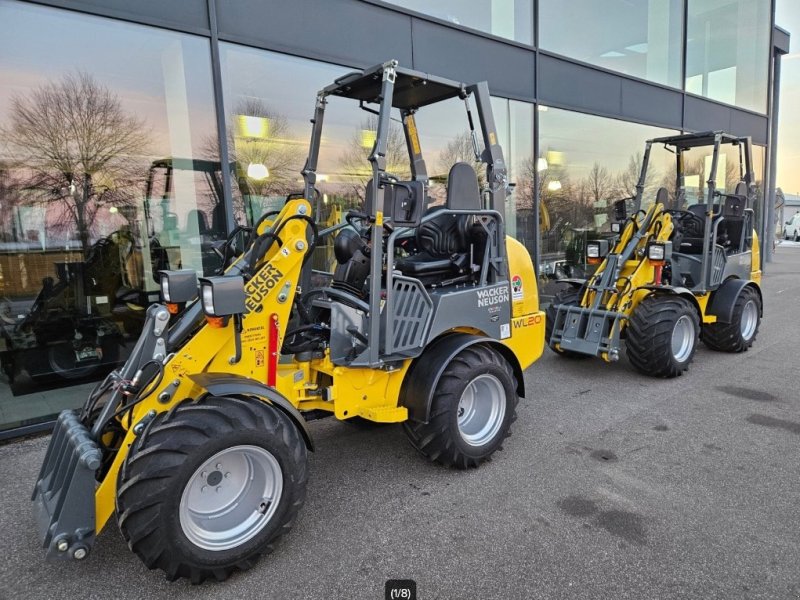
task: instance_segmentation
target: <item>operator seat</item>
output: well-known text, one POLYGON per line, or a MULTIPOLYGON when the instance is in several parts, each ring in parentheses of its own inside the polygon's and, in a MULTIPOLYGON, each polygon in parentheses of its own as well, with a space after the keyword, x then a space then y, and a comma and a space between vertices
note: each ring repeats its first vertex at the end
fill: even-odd
POLYGON ((448 213, 449 210, 481 210, 482 206, 477 174, 472 166, 460 161, 451 167, 448 177, 446 204, 442 207, 432 207, 427 214, 442 213, 429 220, 422 223, 417 230, 416 238, 419 253, 399 260, 395 264, 396 268, 405 275, 418 278, 425 284, 435 283, 442 279, 465 273, 471 267, 470 246, 476 243, 472 256, 482 256, 483 250, 482 245, 485 241, 473 226, 474 218, 470 215, 448 213))
POLYGON ((728 255, 746 250, 747 242, 743 240, 743 233, 747 218, 746 212, 747 206, 747 183, 739 182, 734 190, 734 194, 725 197, 722 214, 723 218, 718 227, 716 243, 722 246, 728 255))

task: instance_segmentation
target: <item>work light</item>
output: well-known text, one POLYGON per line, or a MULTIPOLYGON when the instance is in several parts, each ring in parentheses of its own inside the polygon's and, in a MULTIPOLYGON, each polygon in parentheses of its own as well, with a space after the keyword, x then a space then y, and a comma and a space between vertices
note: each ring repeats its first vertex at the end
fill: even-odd
POLYGON ((620 222, 612 222, 610 226, 611 228, 611 232, 614 233, 619 234, 622 230, 622 223, 620 222))
POLYGON ((597 242, 590 242, 587 244, 587 248, 586 252, 587 258, 600 258, 600 244, 597 242))
POLYGON ((205 314, 210 317, 224 317, 245 313, 245 294, 243 277, 239 276, 231 277, 215 277, 201 278, 200 282, 202 306, 205 314))
POLYGON ((159 272, 161 293, 163 300, 169 304, 180 304, 190 302, 197 297, 197 291, 198 281, 196 272, 191 269, 184 269, 182 270, 163 270, 159 272))
POLYGON ((671 242, 650 242, 647 248, 648 259, 653 262, 663 262, 671 255, 671 242))

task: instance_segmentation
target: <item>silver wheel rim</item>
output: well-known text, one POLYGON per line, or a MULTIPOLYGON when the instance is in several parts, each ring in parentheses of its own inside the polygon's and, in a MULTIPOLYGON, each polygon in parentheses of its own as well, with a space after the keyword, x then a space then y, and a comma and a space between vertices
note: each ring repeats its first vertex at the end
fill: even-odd
POLYGON ((694 345, 694 339, 695 335, 694 326, 689 316, 683 315, 676 321, 672 335, 672 351, 674 359, 678 362, 683 362, 687 360, 691 353, 694 345))
POLYGON ((743 308, 740 324, 740 329, 742 337, 745 341, 749 341, 755 333, 758 317, 758 313, 756 305, 752 299, 746 302, 743 308))
POLYGON ((180 525, 187 538, 196 545, 206 550, 221 551, 237 547, 256 536, 269 522, 275 514, 281 497, 283 480, 280 465, 272 454, 261 447, 249 445, 240 445, 228 448, 214 455, 198 468, 188 481, 181 498, 179 510, 180 525))
POLYGON ((504 419, 506 408, 506 393, 503 385, 498 378, 489 374, 484 374, 477 377, 470 382, 462 394, 458 404, 457 414, 459 431, 462 438, 468 445, 477 447, 485 445, 493 440, 500 429, 504 419))

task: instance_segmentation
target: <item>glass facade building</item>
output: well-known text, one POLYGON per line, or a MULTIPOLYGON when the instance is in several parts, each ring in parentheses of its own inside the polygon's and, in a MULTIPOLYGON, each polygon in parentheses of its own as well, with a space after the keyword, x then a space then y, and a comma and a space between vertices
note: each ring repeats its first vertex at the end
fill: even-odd
MULTIPOLYGON (((759 190, 769 191, 774 12, 771 0, 574 0, 483 0, 424 2, 417 0, 236 0, 185 0, 180 3, 133 3, 123 0, 0 0, 0 438, 47 427, 59 410, 80 405, 95 382, 127 356, 138 336, 147 306, 158 299, 157 270, 184 268, 211 275, 220 264, 214 247, 238 224, 250 223, 300 189, 316 91, 342 74, 393 58, 408 67, 467 82, 487 79, 512 186, 506 208, 507 232, 527 246, 538 267, 543 298, 557 288, 559 278, 581 276, 587 269, 582 251, 587 239, 607 232, 611 202, 631 194, 646 138, 679 132, 719 129, 753 137, 759 190)), ((333 100, 329 103, 317 182, 326 209, 316 218, 328 222, 363 202, 374 119, 333 100)), ((454 160, 471 160, 471 140, 463 125, 461 102, 422 109, 416 118, 432 184, 431 197, 443 199, 447 170, 454 160)), ((674 156, 654 150, 648 191, 671 179, 674 156)), ((389 170, 400 175, 410 172, 401 129, 389 140, 389 170)), ((327 269, 321 252, 316 267, 327 269)))

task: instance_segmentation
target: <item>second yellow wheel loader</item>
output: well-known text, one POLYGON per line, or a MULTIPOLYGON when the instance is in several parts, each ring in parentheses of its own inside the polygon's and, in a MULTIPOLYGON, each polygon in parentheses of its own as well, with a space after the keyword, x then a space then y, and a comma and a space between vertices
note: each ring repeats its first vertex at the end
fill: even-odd
POLYGON ((738 353, 747 350, 755 340, 762 314, 761 273, 758 240, 754 228, 755 189, 750 140, 716 131, 659 138, 647 141, 632 217, 626 219, 624 200, 616 204, 617 220, 612 226, 620 234, 609 243, 607 239, 587 243, 587 260, 600 266, 588 280, 561 280, 571 286, 559 294, 547 311, 547 342, 560 355, 573 358, 595 356, 611 363, 619 359, 623 340, 629 361, 639 372, 656 377, 676 377, 688 369, 700 339, 711 349, 738 353), (671 197, 666 188, 660 188, 649 210, 641 210, 651 146, 661 144, 677 156, 676 193, 671 197), (685 154, 695 149, 710 149, 710 156, 702 155, 708 177, 695 202, 683 207, 687 200, 685 154), (724 180, 722 148, 732 147, 739 160, 738 181, 730 192, 718 188, 717 180, 724 180))
POLYGON ((314 448, 307 421, 324 416, 402 424, 413 446, 429 459, 455 468, 475 467, 489 458, 509 434, 519 397, 524 396, 523 370, 540 357, 544 342, 544 314, 539 311, 536 279, 530 257, 521 244, 505 236, 503 218, 508 181, 485 83, 467 85, 399 67, 394 60, 341 78, 318 93, 302 198, 289 198, 279 214, 264 215, 252 230, 250 246, 217 277, 198 280, 191 270, 161 272, 163 303, 150 306, 142 333, 128 361, 94 390, 82 410, 60 413, 33 495, 40 536, 48 558, 84 560, 97 535, 115 518, 129 546, 149 568, 164 570, 168 578, 223 579, 236 569, 247 569, 290 529, 305 498, 308 476, 307 453, 314 448), (329 286, 310 288, 310 258, 320 234, 314 219, 316 168, 326 105, 332 96, 350 99, 378 115, 377 135, 369 160, 372 170, 363 212, 347 214, 348 225, 329 228, 338 265, 329 286), (445 207, 427 208, 428 177, 413 116, 429 104, 455 98, 465 102, 477 158, 487 166, 487 187, 481 191, 474 168, 464 162, 451 165, 445 207), (386 151, 390 117, 397 110, 406 136, 412 174, 408 181, 386 172, 386 151), (471 102, 475 103, 482 147, 473 126, 471 102))

